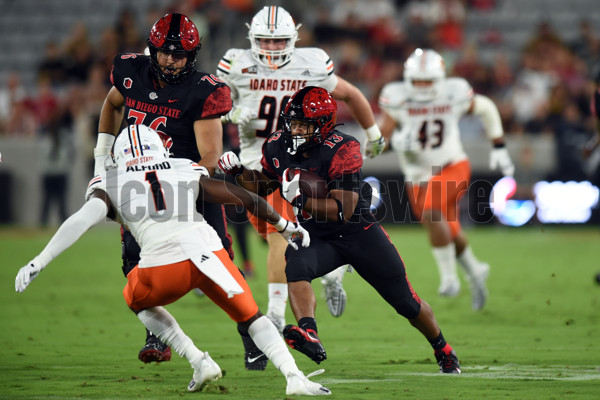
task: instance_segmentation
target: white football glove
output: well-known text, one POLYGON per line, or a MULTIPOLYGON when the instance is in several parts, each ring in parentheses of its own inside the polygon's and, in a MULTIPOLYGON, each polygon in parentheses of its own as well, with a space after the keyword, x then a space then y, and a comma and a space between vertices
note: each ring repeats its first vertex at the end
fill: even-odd
POLYGON ((21 268, 18 273, 15 279, 15 290, 21 294, 27 287, 38 275, 40 271, 44 268, 41 263, 36 257, 26 265, 21 268))
POLYGON ((236 175, 242 173, 244 167, 241 163, 237 155, 233 151, 228 151, 221 156, 218 162, 219 168, 225 173, 232 175, 236 175))
POLYGON ((373 158, 382 153, 385 147, 386 142, 383 136, 382 135, 379 139, 372 141, 368 141, 366 144, 365 155, 370 158, 373 158))
POLYGON ((234 107, 226 114, 221 117, 222 122, 230 122, 242 126, 246 125, 251 120, 257 117, 257 113, 250 108, 238 105, 234 107))
POLYGON ((300 177, 300 171, 296 169, 295 174, 291 180, 288 180, 288 175, 289 167, 283 172, 282 181, 282 194, 286 201, 287 201, 295 207, 299 209, 302 209, 308 198, 302 192, 299 185, 300 177))
POLYGON ((515 169, 514 165, 508 152, 504 146, 499 148, 493 148, 490 154, 490 169, 494 170, 497 168, 499 168, 504 176, 513 176, 515 169))
POLYGON ((294 240, 295 237, 302 236, 302 247, 308 247, 310 244, 310 237, 308 232, 299 224, 291 221, 287 221, 287 223, 283 230, 278 232, 286 239, 290 246, 296 250, 298 249, 298 245, 294 240))

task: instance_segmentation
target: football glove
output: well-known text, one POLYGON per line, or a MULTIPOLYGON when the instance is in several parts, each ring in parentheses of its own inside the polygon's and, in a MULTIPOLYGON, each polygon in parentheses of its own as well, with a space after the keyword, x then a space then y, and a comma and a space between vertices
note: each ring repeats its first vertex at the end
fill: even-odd
POLYGON ((228 122, 242 126, 246 125, 251 120, 257 117, 257 113, 249 108, 239 105, 234 107, 226 114, 221 117, 222 122, 228 122))
POLYGON ((241 163, 237 155, 233 151, 228 151, 221 156, 218 162, 219 168, 225 173, 232 175, 237 175, 242 173, 245 167, 241 163))
POLYGON ((493 169, 499 168, 504 176, 513 176, 515 169, 510 156, 506 148, 504 147, 497 147, 493 148, 490 154, 490 169, 495 170, 493 169))
POLYGON ((286 221, 287 223, 283 230, 279 230, 279 233, 286 239, 290 246, 296 250, 298 249, 298 245, 294 240, 296 237, 301 236, 303 241, 301 241, 302 247, 308 247, 310 244, 310 238, 309 234, 300 224, 290 221, 286 221))
POLYGON ((368 141, 366 145, 365 153, 369 158, 373 158, 382 153, 385 147, 386 142, 383 136, 382 135, 379 139, 372 141, 368 141))
POLYGON ((26 265, 21 268, 18 273, 15 279, 15 290, 21 294, 33 280, 38 276, 40 271, 44 268, 41 263, 36 257, 26 265))
POLYGON ((290 180, 288 180, 288 173, 290 169, 288 168, 283 172, 282 181, 282 192, 284 199, 298 209, 302 209, 308 199, 304 194, 300 188, 299 184, 300 176, 300 171, 295 169, 293 178, 290 180))

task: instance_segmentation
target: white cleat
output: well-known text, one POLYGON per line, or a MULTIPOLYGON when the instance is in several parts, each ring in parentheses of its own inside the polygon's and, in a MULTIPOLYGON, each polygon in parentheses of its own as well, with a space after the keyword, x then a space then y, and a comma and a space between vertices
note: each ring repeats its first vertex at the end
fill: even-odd
POLYGON ((344 265, 329 273, 324 276, 321 281, 325 290, 325 296, 328 308, 330 312, 334 317, 338 317, 342 315, 345 309, 347 301, 347 296, 342 284, 343 275, 347 268, 352 266, 344 265))
POLYGON ((459 294, 461 287, 460 281, 457 276, 447 278, 443 278, 440 285, 438 289, 438 294, 445 297, 455 297, 459 294))
POLYGON ((199 362, 197 367, 194 367, 194 371, 193 378, 190 382, 188 386, 188 391, 193 392, 202 390, 207 384, 216 380, 222 377, 222 373, 221 369, 217 363, 210 357, 208 353, 204 353, 204 355, 199 362))
POLYGON ((489 274, 490 266, 486 263, 480 263, 479 267, 475 275, 471 280, 470 284, 472 293, 472 308, 476 311, 481 310, 484 306, 488 297, 488 293, 486 285, 486 281, 489 274))
POLYGON ((275 313, 271 312, 267 312, 266 317, 274 324, 277 329, 277 331, 281 334, 286 324, 285 321, 285 316, 281 315, 276 315, 275 313))
MULTIPOLYGON (((290 373, 286 378, 287 380, 286 395, 306 395, 313 396, 326 395, 330 395, 331 391, 327 388, 318 383, 310 381, 301 371, 297 373, 290 373)), ((320 369, 317 373, 309 374, 309 377, 316 374, 325 371, 320 369)))

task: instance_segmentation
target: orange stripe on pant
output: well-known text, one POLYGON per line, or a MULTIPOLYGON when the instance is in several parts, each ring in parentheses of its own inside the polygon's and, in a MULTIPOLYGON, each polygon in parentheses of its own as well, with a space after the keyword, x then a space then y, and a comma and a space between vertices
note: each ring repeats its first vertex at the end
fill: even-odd
POLYGON ((227 293, 200 271, 196 267, 191 260, 156 267, 144 268, 135 267, 127 276, 128 281, 123 291, 124 298, 129 307, 137 311, 156 306, 163 306, 174 302, 195 288, 201 289, 209 298, 229 315, 235 322, 245 322, 258 312, 258 307, 247 283, 235 265, 230 259, 225 249, 213 252, 219 259, 243 289, 244 293, 228 298, 227 293))
POLYGON ((432 177, 426 184, 419 185, 406 182, 407 193, 412 210, 416 217, 421 220, 425 210, 441 210, 449 225, 453 239, 455 238, 461 230, 459 219, 458 203, 460 199, 467 191, 471 173, 469 160, 465 160, 442 168, 441 173, 432 177))
MULTIPOLYGON (((296 219, 294 214, 292 205, 285 200, 280 194, 280 191, 275 191, 265 197, 265 200, 284 218, 290 221, 295 221, 296 219)), ((247 215, 250 222, 255 229, 265 240, 268 234, 278 232, 274 226, 248 212, 247 215)))

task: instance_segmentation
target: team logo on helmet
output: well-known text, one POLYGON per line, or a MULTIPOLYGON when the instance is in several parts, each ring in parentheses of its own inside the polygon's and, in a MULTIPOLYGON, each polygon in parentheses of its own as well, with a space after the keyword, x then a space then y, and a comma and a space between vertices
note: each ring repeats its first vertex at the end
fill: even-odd
POLYGON ((170 84, 179 82, 192 73, 195 69, 195 62, 196 56, 201 46, 200 42, 201 38, 195 25, 187 16, 177 13, 172 13, 164 16, 155 23, 150 32, 147 43, 151 59, 151 67, 152 71, 158 79, 170 84), (157 57, 158 51, 186 56, 187 60, 185 66, 175 71, 167 71, 158 64, 157 57))
POLYGON ((336 120, 337 106, 336 101, 327 90, 319 87, 308 86, 293 94, 286 106, 282 114, 284 121, 284 134, 289 154, 300 154, 308 150, 321 144, 334 128, 336 120), (296 135, 292 130, 292 124, 304 123, 306 127, 306 133, 302 135, 296 135))

